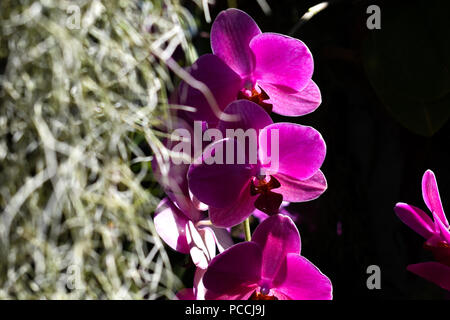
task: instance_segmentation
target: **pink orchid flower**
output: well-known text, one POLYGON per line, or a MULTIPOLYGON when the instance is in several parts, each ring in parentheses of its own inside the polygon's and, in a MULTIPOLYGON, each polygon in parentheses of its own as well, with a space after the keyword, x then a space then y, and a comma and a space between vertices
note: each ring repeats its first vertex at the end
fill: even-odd
MULTIPOLYGON (((227 248, 233 244, 229 232, 225 229, 214 227, 207 218, 207 206, 196 199, 188 189, 187 174, 189 165, 185 164, 175 164, 169 160, 165 179, 161 171, 162 169, 156 162, 152 162, 152 167, 156 178, 160 184, 164 187, 167 197, 161 200, 155 212, 154 221, 155 228, 158 234, 168 246, 177 251, 183 253, 190 254, 197 267, 205 269, 208 263, 215 255, 216 245, 220 252, 227 248)), ((178 127, 189 128, 186 123, 180 122, 178 127)), ((166 146, 170 146, 170 141, 165 141, 166 146)))
POLYGON ((214 225, 222 227, 230 227, 238 224, 247 218, 256 208, 269 214, 278 213, 282 201, 295 202, 301 202, 315 199, 324 192, 327 186, 323 173, 319 170, 324 160, 326 152, 325 142, 319 132, 310 127, 289 123, 273 123, 269 116, 264 110, 254 103, 246 100, 239 100, 230 104, 225 110, 225 114, 234 115, 239 115, 239 120, 231 122, 219 121, 218 128, 225 132, 228 128, 255 129, 258 133, 257 162, 253 164, 249 162, 249 156, 245 156, 245 163, 239 163, 236 158, 237 151, 233 152, 235 158, 232 164, 222 163, 212 161, 218 148, 225 153, 232 148, 238 149, 242 147, 237 140, 226 138, 215 142, 208 146, 199 160, 190 165, 188 176, 189 188, 196 198, 208 205, 210 219, 214 225), (271 130, 278 131, 278 160, 276 166, 270 161, 271 139, 267 143, 262 143, 264 139, 271 136, 271 130))
POLYGON ((235 245, 215 257, 211 262, 203 278, 204 284, 207 290, 205 295, 206 299, 229 300, 245 300, 249 299, 262 300, 325 300, 332 299, 332 285, 330 280, 316 267, 308 260, 300 255, 301 247, 300 235, 294 223, 289 217, 279 214, 268 218, 256 228, 251 241, 243 242, 235 245))
MULTIPOLYGON (((188 232, 187 235, 189 244, 194 242, 196 246, 193 246, 191 252, 191 256, 197 267, 194 274, 193 284, 193 288, 184 288, 177 292, 176 297, 180 300, 205 300, 205 292, 206 290, 203 284, 203 277, 210 260, 215 257, 216 253, 215 241, 211 237, 211 233, 203 233, 203 237, 192 224, 187 227, 188 232), (210 239, 208 240, 208 235, 210 239)), ((218 251, 222 253, 223 249, 218 251)))
MULTIPOLYGON (((206 229, 200 230, 194 226, 193 222, 189 222, 186 228, 187 241, 191 248, 190 253, 194 263, 197 267, 194 275, 193 284, 193 288, 186 288, 179 291, 176 296, 180 300, 205 300, 205 294, 206 290, 203 283, 203 277, 210 262, 216 255, 216 245, 217 241, 211 229, 206 229)), ((218 245, 219 249, 219 252, 223 252, 224 248, 218 245)), ((227 243, 226 248, 231 247, 232 243, 227 243)))
MULTIPOLYGON (((229 234, 228 230, 212 226, 209 220, 207 220, 206 213, 199 210, 195 216, 189 215, 194 211, 184 212, 170 198, 166 197, 161 201, 156 210, 154 218, 154 222, 155 228, 158 234, 169 247, 181 253, 190 254, 192 260, 196 267, 193 288, 185 289, 176 296, 180 299, 192 300, 190 294, 194 295, 196 300, 203 300, 205 291, 203 284, 203 276, 208 265, 215 256, 217 251, 222 252, 234 244, 229 234)), ((184 203, 189 203, 188 199, 184 203)), ((190 205, 194 208, 194 203, 190 205)))
POLYGON ((200 267, 206 268, 208 259, 210 260, 211 252, 215 251, 215 245, 221 251, 233 244, 228 232, 226 229, 219 228, 211 225, 204 212, 200 212, 200 218, 194 218, 184 212, 166 196, 159 204, 155 212, 154 221, 155 228, 158 234, 170 248, 181 253, 190 254, 195 264, 200 267), (208 257, 205 261, 204 256, 208 257))
MULTIPOLYGON (((219 14, 212 25, 211 34, 211 46, 213 53, 201 56, 189 69, 190 75, 197 80, 202 82, 209 88, 215 99, 220 110, 224 110, 229 103, 237 99, 247 99, 258 104, 267 111, 289 116, 300 116, 314 111, 321 104, 321 96, 319 88, 311 79, 313 72, 313 59, 311 53, 304 43, 299 40, 284 35, 273 33, 262 33, 253 19, 243 11, 236 9, 227 9, 219 14)), ((202 92, 190 86, 186 82, 182 82, 178 91, 179 103, 195 107, 197 111, 186 113, 193 120, 205 120, 211 125, 216 125, 218 118, 202 92)))
POLYGON ((440 197, 435 175, 431 170, 427 170, 422 179, 422 190, 423 198, 428 208, 432 214, 433 220, 425 212, 418 208, 404 203, 398 203, 394 209, 398 217, 408 226, 426 239, 424 247, 432 252, 437 261, 409 265, 406 269, 445 289, 450 291, 450 238, 449 223, 445 215, 440 197))

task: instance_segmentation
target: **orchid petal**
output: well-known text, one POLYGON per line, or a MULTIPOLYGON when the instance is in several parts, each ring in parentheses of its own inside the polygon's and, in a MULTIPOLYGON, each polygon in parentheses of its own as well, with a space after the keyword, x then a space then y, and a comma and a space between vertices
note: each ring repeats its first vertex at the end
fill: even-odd
POLYGON ((228 230, 224 228, 221 228, 213 226, 211 227, 210 227, 213 231, 214 236, 218 251, 222 252, 232 246, 234 243, 232 239, 228 230))
POLYGON ((203 278, 203 282, 207 290, 206 297, 208 300, 208 290, 214 292, 214 296, 223 295, 238 295, 247 294, 249 289, 259 281, 261 273, 261 249, 255 242, 243 242, 233 246, 214 258, 210 263, 208 268, 203 278))
POLYGON ((187 242, 185 227, 189 220, 173 203, 170 199, 164 198, 159 204, 156 210, 154 220, 155 228, 158 234, 172 249, 185 254, 189 253, 189 246, 187 242))
MULTIPOLYGON (((177 164, 171 159, 167 161, 156 161, 156 156, 151 162, 153 173, 158 182, 164 189, 167 195, 176 206, 190 219, 195 221, 200 220, 203 216, 202 211, 207 210, 203 207, 202 209, 192 198, 188 188, 187 173, 190 165, 183 163, 177 164)), ((191 138, 193 133, 192 129, 187 122, 181 119, 177 118, 174 127, 177 129, 183 129, 188 137, 191 138)), ((163 142, 165 147, 172 150, 175 144, 180 142, 174 140, 175 134, 169 139, 165 139, 163 142)), ((191 157, 190 154, 185 156, 191 157)), ((186 136, 181 137, 186 139, 186 136)))
POLYGON ((260 129, 263 129, 266 125, 274 124, 270 117, 265 110, 255 103, 248 100, 238 100, 229 104, 224 111, 224 114, 229 115, 234 115, 238 117, 238 119, 234 121, 228 121, 220 120, 217 127, 220 130, 225 134, 227 129, 232 129, 234 130, 241 129, 246 132, 249 129, 255 130, 258 135, 260 129))
POLYGON ((262 251, 262 280, 270 283, 275 277, 280 268, 283 264, 288 253, 300 254, 301 246, 300 236, 296 227, 291 218, 281 214, 277 214, 266 219, 256 228, 252 236, 252 241, 258 244, 262 251))
POLYGON ((257 197, 250 194, 250 180, 242 189, 241 193, 238 198, 226 207, 222 208, 209 207, 209 215, 212 222, 215 226, 223 227, 225 228, 234 226, 242 222, 255 210, 254 203, 257 197))
MULTIPOLYGON (((242 80, 231 68, 218 57, 212 54, 207 54, 202 56, 190 67, 189 72, 192 77, 199 81, 204 83, 210 90, 220 110, 223 111, 228 104, 236 99, 239 91, 242 87, 242 80)), ((195 107, 196 111, 192 112, 185 112, 186 116, 192 120, 202 120, 211 125, 215 125, 218 121, 220 115, 216 114, 212 106, 208 101, 203 93, 183 81, 180 85, 179 90, 179 104, 195 107)))
POLYGON ((193 291, 197 300, 205 300, 205 296, 206 290, 203 283, 203 277, 206 271, 206 269, 197 268, 194 275, 194 286, 193 291))
POLYGON ((442 203, 440 198, 439 191, 435 176, 432 170, 427 170, 424 175, 422 179, 422 190, 423 198, 429 210, 437 214, 440 219, 446 227, 449 227, 449 223, 447 219, 443 210, 442 203))
POLYGON ((293 300, 332 300, 332 285, 330 280, 320 270, 304 257, 294 254, 288 254, 286 260, 285 264, 281 269, 274 283, 277 285, 276 290, 287 296, 293 300))
POLYGON ((213 259, 215 257, 216 253, 216 238, 214 234, 214 231, 210 228, 201 228, 199 232, 204 235, 203 236, 205 245, 207 249, 210 260, 209 261, 213 259))
POLYGON ((240 147, 238 142, 230 139, 222 139, 208 146, 200 159, 190 166, 188 176, 189 187, 196 198, 210 206, 218 208, 225 208, 231 203, 237 200, 243 189, 247 184, 253 174, 253 170, 245 164, 238 164, 236 158, 240 147), (226 151, 230 144, 235 148, 233 164, 226 164, 226 151), (223 152, 222 163, 215 163, 213 156, 222 151, 223 152))
POLYGON ((194 263, 198 268, 205 269, 208 267, 209 261, 213 258, 211 258, 209 249, 205 240, 200 233, 195 227, 191 221, 188 221, 186 228, 186 236, 187 242, 190 247, 190 254, 192 259, 194 263))
POLYGON ((238 286, 232 290, 228 290, 227 292, 222 293, 218 293, 212 290, 207 290, 205 296, 205 300, 248 300, 257 288, 258 286, 257 284, 254 284, 250 285, 244 285, 238 286))
POLYGON ((421 263, 416 264, 408 265, 407 270, 429 281, 434 283, 442 288, 450 291, 450 267, 440 263, 436 262, 427 262, 421 263))
POLYGON ((259 223, 263 222, 265 220, 269 217, 269 215, 257 209, 255 209, 252 214, 257 220, 258 218, 259 223))
POLYGON ((280 291, 274 290, 272 290, 272 292, 273 296, 274 296, 279 300, 292 300, 291 298, 280 291))
POLYGON ((279 173, 274 175, 276 179, 281 183, 281 187, 276 190, 279 193, 283 195, 283 200, 290 202, 303 202, 313 200, 319 197, 327 188, 327 182, 324 175, 319 169, 313 176, 305 180, 300 180, 296 179, 284 174, 279 173))
POLYGON ((299 91, 306 87, 313 73, 313 59, 309 50, 305 44, 299 40, 284 35, 273 33, 263 33, 251 39, 250 47, 255 56, 255 63, 254 78, 263 82, 277 85, 281 85, 289 87, 295 91, 299 91))
POLYGON ((247 14, 240 10, 232 8, 221 12, 216 18, 211 29, 211 46, 213 53, 219 57, 229 65, 235 72, 244 77, 250 74, 254 68, 254 57, 249 45, 250 41, 261 32, 254 20, 247 14))
POLYGON ((435 213, 433 213, 434 220, 436 227, 436 231, 439 232, 441 240, 441 241, 445 241, 446 243, 450 245, 450 232, 447 226, 445 226, 443 222, 440 220, 439 216, 435 213))
POLYGON ((321 166, 324 160, 326 152, 326 145, 321 135, 318 131, 311 127, 290 123, 275 123, 264 128, 261 132, 259 138, 259 158, 261 162, 271 174, 280 173, 301 180, 305 180, 313 176, 321 166), (271 141, 274 136, 275 138, 278 132, 278 144, 274 146, 275 151, 272 150, 272 145, 271 141), (275 153, 278 151, 278 159, 272 155, 272 151, 275 153))
POLYGON ((184 164, 175 165, 172 161, 169 161, 163 165, 159 165, 154 158, 151 164, 154 175, 159 184, 163 187, 168 197, 175 203, 180 207, 183 212, 189 212, 193 209, 192 204, 190 200, 187 179, 186 177, 189 166, 190 165, 184 164))
POLYGON ((200 201, 194 196, 193 196, 191 192, 190 192, 192 200, 192 202, 195 208, 200 211, 206 211, 208 210, 208 206, 200 201))
POLYGON ((266 92, 270 99, 265 101, 267 103, 272 104, 273 109, 271 110, 275 113, 287 116, 300 116, 308 114, 316 110, 322 102, 320 90, 316 84, 310 79, 305 88, 300 91, 297 91, 282 85, 275 85, 260 81, 257 84, 266 92))
POLYGON ((185 288, 177 292, 176 296, 178 300, 197 300, 196 296, 195 296, 193 288, 185 288))
POLYGON ((191 248, 189 252, 192 260, 194 264, 197 268, 204 269, 206 269, 208 266, 208 259, 205 255, 205 252, 198 247, 195 247, 195 246, 191 248))
POLYGON ((245 157, 245 162, 255 165, 258 163, 258 142, 259 132, 265 127, 273 123, 270 117, 266 111, 258 105, 248 100, 239 100, 229 104, 224 111, 224 115, 235 117, 237 120, 226 121, 220 120, 217 127, 226 138, 235 139, 244 150, 237 149, 238 152, 241 151, 245 157))
POLYGON ((434 233, 434 224, 430 217, 422 210, 414 206, 403 203, 397 203, 394 209, 395 213, 400 219, 400 220, 416 232, 426 239, 429 239, 434 233))

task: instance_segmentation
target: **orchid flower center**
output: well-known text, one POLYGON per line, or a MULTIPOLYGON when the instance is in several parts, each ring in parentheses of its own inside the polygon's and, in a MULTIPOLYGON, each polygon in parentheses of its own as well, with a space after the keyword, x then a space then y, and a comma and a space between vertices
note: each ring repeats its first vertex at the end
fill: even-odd
POLYGON ((253 293, 249 299, 250 300, 278 300, 278 298, 273 295, 270 295, 270 289, 266 287, 261 287, 259 291, 257 290, 253 293))
POLYGON ((424 243, 424 248, 431 251, 435 259, 439 262, 450 267, 450 244, 444 241, 441 241, 436 244, 431 245, 427 242, 424 243))
POLYGON ((253 102, 261 106, 266 112, 270 114, 272 110, 273 105, 263 101, 270 99, 270 98, 264 90, 260 87, 258 87, 260 91, 260 92, 254 87, 250 89, 244 88, 239 91, 238 94, 237 98, 240 99, 245 99, 253 102))
POLYGON ((261 211, 270 215, 277 214, 280 206, 283 200, 283 196, 270 190, 275 189, 281 187, 280 183, 275 177, 271 176, 257 176, 252 179, 250 187, 250 194, 253 196, 259 195, 254 204, 255 208, 259 209, 261 211))

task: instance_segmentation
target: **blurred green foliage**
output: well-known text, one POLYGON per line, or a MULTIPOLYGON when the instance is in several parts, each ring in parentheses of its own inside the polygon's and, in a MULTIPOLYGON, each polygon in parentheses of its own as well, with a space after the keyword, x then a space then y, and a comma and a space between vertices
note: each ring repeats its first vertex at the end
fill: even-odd
POLYGON ((177 0, 129 1, 2 0, 0 7, 0 298, 42 299, 110 298, 114 299, 129 298, 145 299, 171 298, 180 283, 172 272, 168 257, 151 221, 151 215, 159 201, 160 192, 152 176, 150 162, 152 156, 162 157, 165 152, 160 141, 161 135, 155 128, 168 121, 167 92, 174 87, 165 60, 155 56, 154 51, 159 49, 167 56, 180 47, 188 58, 195 59, 195 51, 190 42, 190 32, 196 28, 191 15, 177 0))

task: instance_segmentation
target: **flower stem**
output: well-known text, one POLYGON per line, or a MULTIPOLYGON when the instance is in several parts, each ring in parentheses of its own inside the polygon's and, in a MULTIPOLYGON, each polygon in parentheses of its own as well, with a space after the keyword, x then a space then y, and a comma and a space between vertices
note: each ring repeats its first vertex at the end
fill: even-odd
POLYGON ((249 217, 245 220, 244 221, 244 227, 245 237, 246 241, 251 241, 251 236, 250 223, 250 219, 249 217))

